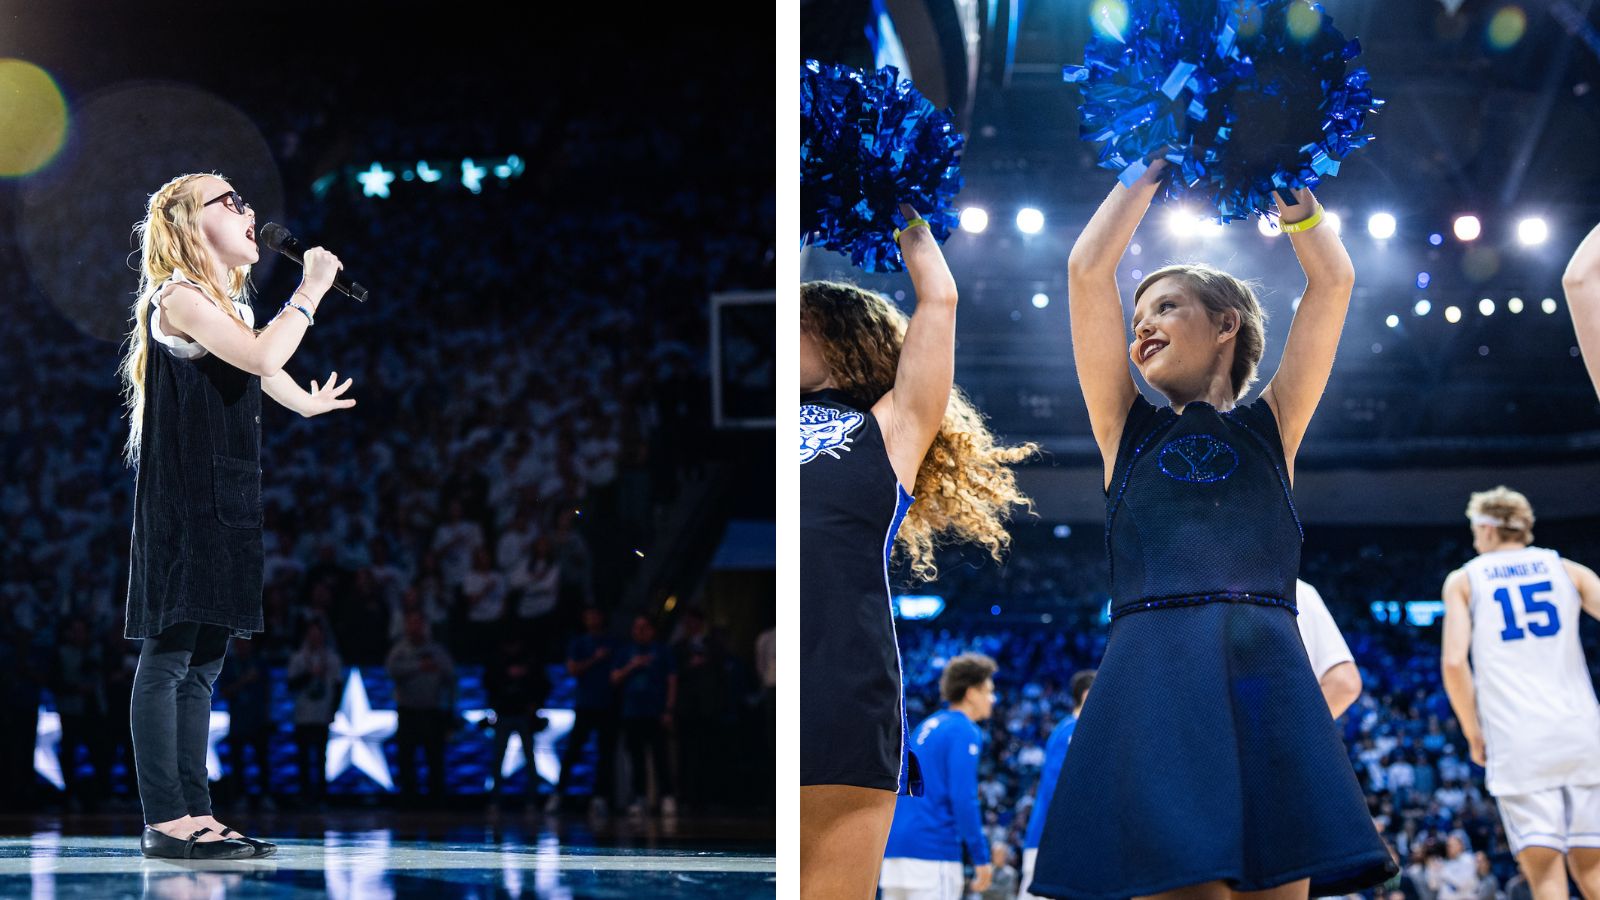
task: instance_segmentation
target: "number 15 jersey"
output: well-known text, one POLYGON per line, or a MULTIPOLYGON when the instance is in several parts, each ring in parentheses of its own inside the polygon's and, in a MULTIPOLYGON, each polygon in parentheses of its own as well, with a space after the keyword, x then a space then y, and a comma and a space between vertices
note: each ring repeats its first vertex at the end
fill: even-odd
POLYGON ((1557 552, 1536 547, 1488 552, 1465 564, 1471 590, 1472 637, 1471 654, 1479 715, 1486 746, 1488 791, 1497 796, 1528 794, 1557 787, 1600 784, 1600 708, 1579 640, 1581 599, 1557 552))

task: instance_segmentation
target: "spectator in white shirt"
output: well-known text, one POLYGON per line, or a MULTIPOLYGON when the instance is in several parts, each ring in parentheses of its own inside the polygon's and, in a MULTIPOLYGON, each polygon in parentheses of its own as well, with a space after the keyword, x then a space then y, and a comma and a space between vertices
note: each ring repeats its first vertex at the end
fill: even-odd
POLYGON ((450 501, 448 520, 437 529, 432 549, 438 553, 446 589, 454 589, 462 585, 470 568, 474 552, 484 547, 484 540, 481 528, 477 523, 465 518, 463 507, 460 501, 450 501))
POLYGON ((1464 839, 1459 834, 1451 834, 1446 843, 1445 859, 1429 869, 1428 876, 1429 886, 1437 892, 1438 900, 1475 900, 1479 881, 1476 859, 1472 854, 1467 852, 1464 839))

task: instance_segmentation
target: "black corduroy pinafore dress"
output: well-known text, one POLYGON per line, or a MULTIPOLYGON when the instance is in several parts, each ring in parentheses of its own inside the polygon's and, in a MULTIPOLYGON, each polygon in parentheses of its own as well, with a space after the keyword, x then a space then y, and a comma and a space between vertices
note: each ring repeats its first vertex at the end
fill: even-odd
MULTIPOLYGON (((134 639, 153 637, 175 623, 192 622, 226 627, 238 638, 263 630, 262 597, 263 561, 260 449, 261 445, 261 379, 208 353, 187 360, 150 340, 144 382, 143 432, 136 476, 130 574, 125 636, 134 639)), ((154 304, 162 288, 141 301, 154 304)))

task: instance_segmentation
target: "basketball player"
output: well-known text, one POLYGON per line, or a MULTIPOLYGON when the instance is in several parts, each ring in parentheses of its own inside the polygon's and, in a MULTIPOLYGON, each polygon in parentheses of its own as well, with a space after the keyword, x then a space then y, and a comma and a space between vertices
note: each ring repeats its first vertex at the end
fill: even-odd
POLYGON ((1317 677, 1332 717, 1337 720, 1360 696, 1362 689, 1361 678, 1350 651, 1322 598, 1315 588, 1303 581, 1296 579, 1297 623, 1310 660, 1313 672, 1317 677))
POLYGON ((1047 741, 1044 761, 1032 811, 1024 837, 1021 882, 1022 888, 1016 900, 1039 900, 1027 890, 1031 883, 1040 840, 1049 808, 1070 741, 1095 676, 1095 669, 1075 672, 1069 685, 1074 711, 1055 727, 1047 741))
POLYGON ((977 773, 982 734, 976 723, 989 719, 993 709, 995 660, 980 654, 963 654, 948 662, 940 678, 941 695, 950 705, 923 721, 915 730, 914 751, 923 768, 924 796, 904 798, 896 806, 880 876, 883 900, 960 900, 964 895, 962 857, 964 849, 976 868, 970 890, 980 893, 988 888, 993 871, 990 848, 983 830, 977 787, 977 773))
POLYGON ((1520 493, 1501 487, 1472 495, 1467 511, 1478 556, 1448 576, 1444 586, 1443 680, 1474 762, 1486 767, 1487 790, 1496 797, 1511 848, 1537 900, 1568 897, 1565 863, 1587 899, 1600 898, 1600 710, 1579 641, 1579 610, 1600 619, 1600 580, 1590 568, 1561 558, 1555 551, 1532 546, 1534 515, 1528 500, 1520 493))

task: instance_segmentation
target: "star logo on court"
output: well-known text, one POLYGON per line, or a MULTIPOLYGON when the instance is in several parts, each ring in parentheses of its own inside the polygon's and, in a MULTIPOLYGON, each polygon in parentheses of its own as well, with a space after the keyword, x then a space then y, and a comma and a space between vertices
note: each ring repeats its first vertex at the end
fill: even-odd
POLYGON ((341 704, 330 727, 330 737, 327 749, 325 777, 330 784, 352 765, 390 792, 394 787, 383 749, 383 742, 393 736, 397 730, 398 716, 396 710, 375 710, 371 708, 359 670, 352 669, 341 704))
MULTIPOLYGON (((535 746, 533 755, 535 771, 539 777, 552 784, 558 783, 560 776, 560 755, 557 749, 557 743, 570 732, 575 722, 575 711, 566 709, 540 709, 538 714, 548 721, 547 727, 534 735, 535 746)), ((508 741, 503 759, 499 761, 501 777, 508 778, 525 766, 525 756, 520 735, 512 734, 508 741)), ((471 724, 477 724, 486 719, 494 722, 494 711, 490 709, 463 710, 463 718, 471 724)))
MULTIPOLYGON (((34 769, 40 776, 60 790, 65 790, 64 780, 60 757, 61 726, 60 717, 57 712, 47 710, 41 706, 38 712, 34 758, 34 769)), ((229 713, 221 711, 211 711, 208 732, 207 766, 208 780, 215 781, 221 778, 221 765, 216 746, 228 733, 230 725, 229 713)))
POLYGON ((46 710, 41 706, 38 711, 36 734, 36 745, 34 755, 34 770, 61 791, 65 789, 59 758, 59 745, 61 737, 61 727, 58 713, 46 710))
POLYGON ((231 718, 229 713, 224 711, 211 711, 208 732, 207 765, 208 780, 213 781, 220 780, 222 773, 221 764, 216 746, 219 741, 226 737, 230 729, 231 718))

